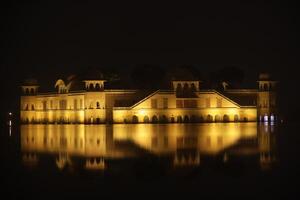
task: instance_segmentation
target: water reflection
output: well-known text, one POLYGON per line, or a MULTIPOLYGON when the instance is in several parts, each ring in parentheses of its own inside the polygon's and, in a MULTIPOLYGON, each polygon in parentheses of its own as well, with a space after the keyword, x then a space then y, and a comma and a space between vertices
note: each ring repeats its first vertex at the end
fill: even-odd
POLYGON ((116 160, 133 159, 142 157, 146 155, 152 155, 166 159, 172 167, 193 166, 201 165, 205 163, 205 159, 210 157, 219 159, 221 163, 228 163, 237 158, 247 159, 253 156, 258 165, 263 169, 268 169, 276 160, 276 141, 275 134, 276 126, 262 125, 255 123, 216 123, 212 124, 138 124, 96 125, 21 125, 21 146, 23 163, 27 166, 38 166, 40 158, 46 155, 54 158, 53 164, 59 169, 63 169, 68 166, 77 165, 85 169, 92 170, 102 170, 108 167, 107 163, 116 160))

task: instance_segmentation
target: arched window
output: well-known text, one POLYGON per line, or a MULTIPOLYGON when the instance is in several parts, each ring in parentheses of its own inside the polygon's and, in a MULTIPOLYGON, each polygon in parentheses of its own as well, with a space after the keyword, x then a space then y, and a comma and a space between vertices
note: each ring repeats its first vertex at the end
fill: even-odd
POLYGON ((223 122, 229 122, 230 121, 229 116, 225 114, 223 117, 223 122))
POLYGON ((182 117, 183 116, 177 116, 177 123, 182 123, 183 122, 182 117))
POLYGON ((30 91, 31 91, 31 94, 34 94, 34 89, 32 87, 30 91))
POLYGON ((94 85, 91 83, 89 86, 89 90, 94 90, 94 85))
POLYGON ((160 116, 160 120, 159 118, 160 123, 167 123, 168 121, 166 116, 164 115, 160 116))
POLYGON ((208 122, 212 122, 213 120, 213 119, 212 115, 207 115, 206 121, 208 122))
POLYGON ((149 123, 149 121, 150 121, 148 116, 144 116, 144 123, 149 123))
POLYGON ((190 119, 190 120, 192 123, 196 123, 197 121, 197 117, 194 115, 192 115, 190 119))
POLYGON ((26 87, 25 94, 29 94, 29 89, 27 88, 26 87))
POLYGON ((31 110, 34 110, 35 109, 33 103, 31 106, 31 110))
POLYGON ((138 123, 139 121, 137 116, 135 114, 132 118, 132 123, 138 123))
POLYGON ((237 122, 239 121, 239 118, 237 114, 235 114, 234 117, 234 121, 237 122))
POLYGON ((157 123, 158 122, 158 118, 155 114, 152 118, 152 123, 157 123))
POLYGON ((184 123, 189 123, 190 121, 188 116, 186 114, 184 117, 184 123))
POLYGON ((191 86, 191 91, 194 92, 196 91, 196 88, 194 83, 192 83, 191 86))
POLYGON ((266 82, 264 85, 264 90, 267 91, 268 89, 268 84, 266 82))
POLYGON ((171 123, 174 123, 175 122, 175 118, 173 117, 171 117, 171 123))
POLYGON ((199 122, 202 123, 204 122, 204 120, 203 116, 200 116, 199 118, 199 122))
POLYGON ((100 102, 96 102, 96 105, 97 109, 100 109, 100 102))
POLYGON ((95 87, 96 90, 100 90, 100 86, 98 82, 95 87))
POLYGON ((266 122, 268 122, 268 115, 264 115, 263 121, 266 122))

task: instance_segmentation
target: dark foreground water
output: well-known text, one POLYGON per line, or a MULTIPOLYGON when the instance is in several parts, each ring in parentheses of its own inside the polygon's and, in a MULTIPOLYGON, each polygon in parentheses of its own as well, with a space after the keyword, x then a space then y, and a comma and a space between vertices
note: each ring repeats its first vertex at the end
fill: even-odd
POLYGON ((300 132, 297 124, 288 124, 270 125, 251 123, 220 123, 216 124, 170 124, 104 125, 27 125, 7 127, 2 127, 1 136, 1 187, 2 195, 7 194, 9 199, 21 198, 48 199, 70 197, 93 197, 102 198, 106 197, 137 198, 141 199, 146 198, 174 197, 183 198, 195 196, 192 198, 237 196, 258 198, 263 197, 280 197, 285 198, 299 195, 299 164, 300 132))

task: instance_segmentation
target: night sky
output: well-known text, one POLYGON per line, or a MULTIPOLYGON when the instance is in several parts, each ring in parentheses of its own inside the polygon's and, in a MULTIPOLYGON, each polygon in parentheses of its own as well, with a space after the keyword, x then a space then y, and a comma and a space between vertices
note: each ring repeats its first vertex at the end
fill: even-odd
POLYGON ((0 100, 4 102, 1 109, 5 111, 18 108, 19 94, 19 85, 22 80, 31 76, 35 76, 40 81, 52 75, 54 79, 61 74, 79 71, 86 67, 94 66, 98 67, 111 65, 121 70, 126 71, 129 64, 168 64, 169 69, 173 64, 195 64, 204 74, 228 65, 234 65, 244 70, 248 79, 254 82, 258 72, 267 71, 275 75, 281 84, 281 96, 284 97, 282 109, 292 116, 300 112, 299 99, 299 94, 294 94, 291 90, 298 91, 298 67, 300 63, 299 59, 298 32, 299 18, 297 14, 298 7, 285 1, 273 3, 259 1, 248 4, 237 1, 228 3, 228 1, 205 3, 194 5, 177 4, 173 3, 168 5, 145 3, 128 5, 128 2, 121 4, 114 3, 110 5, 86 1, 80 3, 63 1, 59 3, 13 3, 1 5, 1 46, 2 50, 0 68, 2 76, 1 82, 2 90, 6 96, 0 100))

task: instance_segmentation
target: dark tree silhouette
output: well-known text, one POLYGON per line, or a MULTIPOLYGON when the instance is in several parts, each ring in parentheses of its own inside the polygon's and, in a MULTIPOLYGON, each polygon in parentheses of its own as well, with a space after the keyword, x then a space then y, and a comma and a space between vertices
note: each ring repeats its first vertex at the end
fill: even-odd
POLYGON ((164 84, 165 74, 165 70, 160 67, 161 66, 155 65, 136 65, 133 69, 131 74, 131 78, 133 83, 135 87, 142 89, 156 89, 161 88, 164 84))
POLYGON ((239 88, 242 83, 244 79, 244 71, 239 68, 235 66, 226 66, 217 71, 211 73, 210 75, 211 87, 219 89, 223 88, 222 87, 222 82, 225 82, 229 84, 229 88, 239 88))

